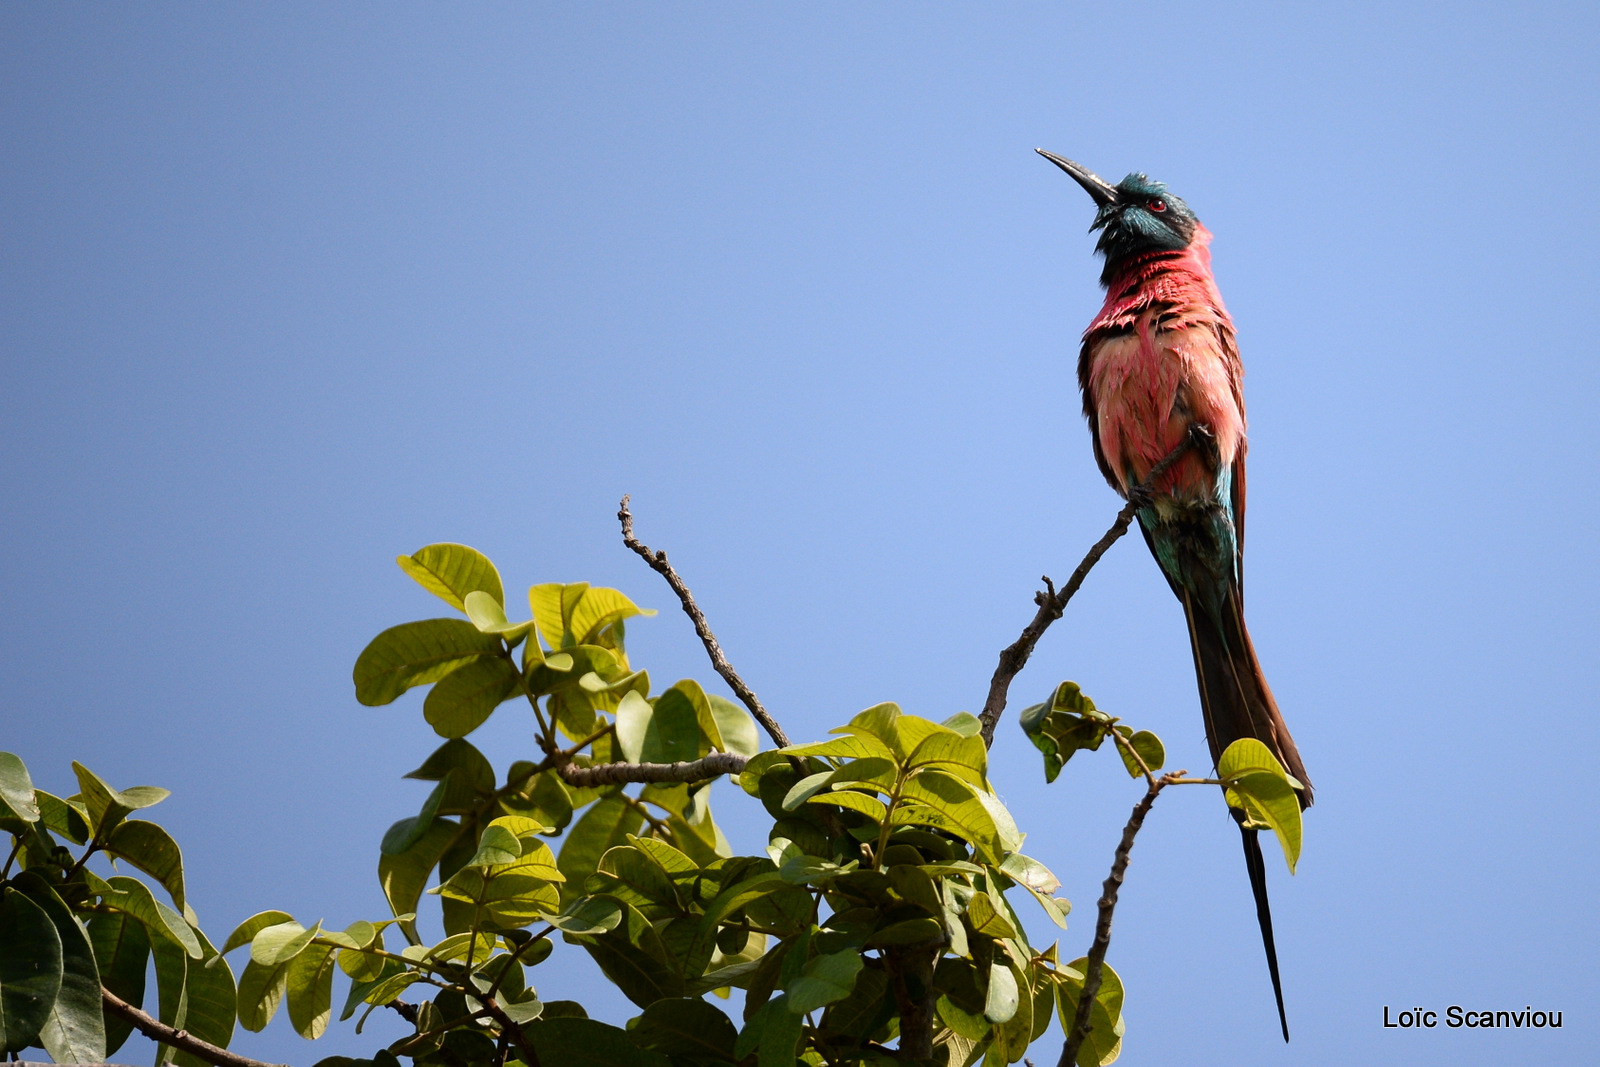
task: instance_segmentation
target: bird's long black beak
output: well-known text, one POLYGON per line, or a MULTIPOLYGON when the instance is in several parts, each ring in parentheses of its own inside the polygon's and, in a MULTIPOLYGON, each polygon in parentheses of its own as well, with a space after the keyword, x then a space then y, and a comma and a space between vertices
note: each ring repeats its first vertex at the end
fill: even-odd
POLYGON ((1082 186, 1095 202, 1097 206, 1103 208, 1117 203, 1119 198, 1118 189, 1090 170, 1075 162, 1056 155, 1041 148, 1036 148, 1036 152, 1063 170, 1082 186))

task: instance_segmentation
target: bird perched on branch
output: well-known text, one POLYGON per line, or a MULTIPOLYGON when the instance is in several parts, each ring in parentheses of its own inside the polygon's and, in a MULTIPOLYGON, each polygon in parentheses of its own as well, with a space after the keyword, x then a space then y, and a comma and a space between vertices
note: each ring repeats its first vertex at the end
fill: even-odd
MULTIPOLYGON (((1244 538, 1246 429, 1240 360, 1234 330, 1210 269, 1210 234, 1184 202, 1144 174, 1131 174, 1114 186, 1077 163, 1040 149, 1039 153, 1073 178, 1094 200, 1106 302, 1083 335, 1078 372, 1096 460, 1108 483, 1126 498, 1137 496, 1139 524, 1148 545, 1183 608, 1189 631, 1206 733, 1214 764, 1237 738, 1254 738, 1265 744, 1301 785, 1301 808, 1310 806, 1313 792, 1299 755, 1264 676, 1244 622, 1242 564, 1244 538), (1198 441, 1141 493, 1152 468, 1185 440, 1198 441)), ((1288 1037, 1260 845, 1242 811, 1232 811, 1239 824, 1283 1034, 1288 1037)))

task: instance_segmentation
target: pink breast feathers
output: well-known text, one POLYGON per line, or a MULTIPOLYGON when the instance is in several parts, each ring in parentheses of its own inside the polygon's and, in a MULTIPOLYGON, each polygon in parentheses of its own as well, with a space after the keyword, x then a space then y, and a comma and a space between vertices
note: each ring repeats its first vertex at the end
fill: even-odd
MULTIPOLYGON (((1208 234, 1200 230, 1193 245, 1180 254, 1149 257, 1131 263, 1109 286, 1105 306, 1085 334, 1086 382, 1098 425, 1099 447, 1123 494, 1181 441, 1193 423, 1203 423, 1214 435, 1222 465, 1231 465, 1244 446, 1245 421, 1240 390, 1241 365, 1233 342, 1232 326, 1209 269, 1208 234)), ((1190 500, 1210 500, 1215 491, 1216 477, 1205 457, 1191 454, 1167 471, 1156 490, 1190 500)))

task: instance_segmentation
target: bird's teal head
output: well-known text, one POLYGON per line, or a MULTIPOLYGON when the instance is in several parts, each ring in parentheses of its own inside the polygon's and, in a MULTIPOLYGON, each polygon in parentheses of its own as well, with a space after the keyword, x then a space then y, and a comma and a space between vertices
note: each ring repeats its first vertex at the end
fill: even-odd
POLYGON ((1108 284, 1119 265, 1130 257, 1153 252, 1182 250, 1192 242, 1198 223, 1197 217, 1184 201, 1170 193, 1164 184, 1150 179, 1142 173, 1132 173, 1114 186, 1079 164, 1041 149, 1037 152, 1059 167, 1078 182, 1097 204, 1097 212, 1090 231, 1101 230, 1096 249, 1106 259, 1100 282, 1108 284))

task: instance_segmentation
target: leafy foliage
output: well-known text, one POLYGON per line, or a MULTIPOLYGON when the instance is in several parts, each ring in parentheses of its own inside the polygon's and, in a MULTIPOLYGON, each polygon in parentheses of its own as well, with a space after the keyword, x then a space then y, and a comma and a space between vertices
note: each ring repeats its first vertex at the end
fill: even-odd
MULTIPOLYGON (((688 1067, 884 1063, 907 1057, 947 1067, 1017 1063, 1056 1011, 1069 1026, 1084 988, 1085 960, 1060 964, 1055 946, 1035 948, 1012 901, 1018 886, 1062 929, 1069 909, 1053 873, 1021 851, 1024 837, 991 786, 980 720, 964 712, 937 723, 884 703, 862 711, 822 741, 762 752, 751 715, 686 678, 659 692, 627 659, 625 620, 647 614, 620 592, 579 583, 533 585, 528 619, 512 621, 495 565, 470 547, 439 543, 397 560, 402 570, 460 614, 401 624, 380 632, 357 657, 352 676, 358 702, 387 705, 412 688, 431 686, 421 712, 444 742, 405 777, 434 784, 418 810, 395 821, 378 844, 377 873, 386 912, 336 928, 273 909, 243 920, 215 950, 186 900, 181 850, 158 824, 129 816, 168 795, 150 786, 118 790, 75 763, 80 792, 64 800, 35 789, 20 758, 0 752, 0 824, 15 846, 0 879, 0 1051, 42 1045, 57 1061, 102 1062, 129 1036, 127 1021, 101 1012, 101 986, 137 1007, 146 1001, 145 968, 154 961, 160 1021, 226 1048, 237 1025, 258 1032, 283 1008, 303 1038, 320 1037, 334 1016, 362 1025, 379 1008, 400 1012, 413 1031, 366 1062, 329 1058, 321 1066, 509 1067, 566 1064, 688 1067), (743 759, 737 785, 773 822, 763 854, 736 856, 711 814, 710 776, 645 784, 585 785, 584 769, 601 764, 682 764, 723 752, 743 759), (640 1012, 625 1028, 592 1020, 573 1002, 542 999, 533 982, 557 939, 582 949, 640 1012), (537 750, 501 775, 468 737, 509 702, 531 717, 537 750), (149 878, 99 877, 85 865, 96 853, 119 859, 149 878), (435 897, 445 937, 424 944, 416 911, 435 897), (738 1019, 704 998, 745 991, 738 1019)), ((1166 756, 1154 734, 1129 730, 1068 682, 1022 716, 1052 781, 1076 751, 1097 749, 1111 735, 1134 777, 1159 771, 1166 756)), ((1224 760, 1229 802, 1277 833, 1293 868, 1300 834, 1292 781, 1266 752, 1234 748, 1224 760)), ((1093 1028, 1078 1063, 1110 1064, 1121 1051, 1123 985, 1107 967, 1091 1012, 1093 1028)), ((204 1061, 165 1046, 159 1059, 193 1067, 204 1061)))

